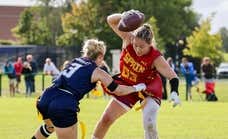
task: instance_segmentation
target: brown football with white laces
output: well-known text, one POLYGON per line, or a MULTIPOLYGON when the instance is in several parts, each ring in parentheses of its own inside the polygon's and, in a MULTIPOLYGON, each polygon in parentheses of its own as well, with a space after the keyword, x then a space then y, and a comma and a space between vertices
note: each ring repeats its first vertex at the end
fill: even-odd
POLYGON ((132 10, 128 11, 124 13, 123 13, 122 17, 119 22, 118 27, 119 30, 121 31, 128 32, 133 31, 139 27, 140 26, 141 26, 144 21, 144 14, 139 11, 135 10, 132 10))

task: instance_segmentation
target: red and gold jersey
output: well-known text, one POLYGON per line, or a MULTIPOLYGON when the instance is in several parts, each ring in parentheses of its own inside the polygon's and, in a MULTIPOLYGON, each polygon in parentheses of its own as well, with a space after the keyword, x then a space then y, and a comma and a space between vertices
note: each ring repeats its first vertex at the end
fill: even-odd
POLYGON ((151 48, 150 52, 148 54, 141 56, 137 56, 133 48, 133 46, 134 45, 130 44, 122 51, 120 59, 120 67, 121 77, 124 81, 128 83, 128 85, 133 85, 139 83, 150 83, 151 79, 152 79, 156 76, 157 72, 158 71, 154 68, 153 70, 152 67, 153 62, 157 57, 161 56, 161 53, 157 50, 152 47, 151 48))

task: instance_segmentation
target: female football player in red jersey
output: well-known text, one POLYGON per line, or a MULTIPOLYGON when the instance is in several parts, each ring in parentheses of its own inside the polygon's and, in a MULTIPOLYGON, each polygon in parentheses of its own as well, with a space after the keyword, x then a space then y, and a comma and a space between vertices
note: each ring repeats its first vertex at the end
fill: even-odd
MULTIPOLYGON (((107 21, 109 25, 113 30, 122 40, 122 50, 120 60, 120 75, 115 78, 117 83, 128 85, 132 85, 143 81, 147 86, 147 88, 143 95, 145 96, 146 103, 142 110, 143 118, 144 133, 145 139, 158 139, 157 127, 156 122, 158 110, 160 106, 162 95, 162 83, 158 72, 170 80, 171 89, 171 93, 170 97, 172 101, 174 101, 173 105, 175 106, 181 103, 178 96, 178 88, 179 82, 178 78, 176 74, 166 61, 159 51, 155 48, 154 39, 154 35, 150 26, 146 24, 142 25, 132 32, 124 32, 119 30, 118 27, 119 22, 124 15, 117 13, 111 15, 107 17, 107 21)), ((103 139, 110 126, 121 116, 128 112, 136 102, 141 100, 137 93, 127 95, 123 96, 114 96, 105 110, 101 118, 97 124, 93 134, 92 139, 103 139)), ((133 11, 127 11, 130 12, 135 12, 133 11)))

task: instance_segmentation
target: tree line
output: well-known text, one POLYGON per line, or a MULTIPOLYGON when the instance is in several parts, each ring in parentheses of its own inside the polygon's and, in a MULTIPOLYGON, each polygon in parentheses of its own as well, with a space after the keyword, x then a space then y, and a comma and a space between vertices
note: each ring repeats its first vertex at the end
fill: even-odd
POLYGON ((12 29, 15 35, 21 40, 20 44, 29 44, 64 47, 80 47, 84 40, 88 38, 97 38, 105 41, 109 49, 121 49, 121 41, 109 27, 106 21, 107 16, 113 13, 121 13, 127 10, 134 9, 142 11, 145 15, 145 22, 151 24, 154 31, 157 42, 157 46, 168 56, 177 49, 173 49, 181 39, 184 41, 183 50, 184 55, 192 55, 190 56, 201 58, 205 56, 209 56, 218 63, 222 60, 222 52, 227 50, 227 41, 224 41, 226 47, 222 47, 223 45, 223 40, 227 40, 228 36, 227 29, 221 29, 222 33, 210 34, 210 20, 208 19, 199 24, 200 16, 191 8, 192 0, 165 0, 161 1, 153 0, 105 0, 107 1, 99 0, 89 0, 77 2, 70 0, 63 1, 59 0, 37 0, 37 5, 27 8, 21 13, 19 21, 16 27, 12 29), (52 5, 58 1, 61 1, 61 5, 56 6, 52 5))

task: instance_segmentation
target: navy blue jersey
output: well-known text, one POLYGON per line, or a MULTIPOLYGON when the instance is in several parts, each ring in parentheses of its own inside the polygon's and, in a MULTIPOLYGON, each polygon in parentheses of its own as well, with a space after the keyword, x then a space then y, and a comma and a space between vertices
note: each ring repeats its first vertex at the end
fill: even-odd
POLYGON ((91 83, 91 79, 93 71, 94 71, 97 66, 96 63, 89 59, 84 57, 79 57, 81 58, 76 58, 62 71, 57 79, 53 81, 53 87, 56 87, 60 89, 66 90, 73 94, 77 99, 78 100, 82 99, 85 94, 86 94, 93 89, 96 85, 96 83, 91 83))

